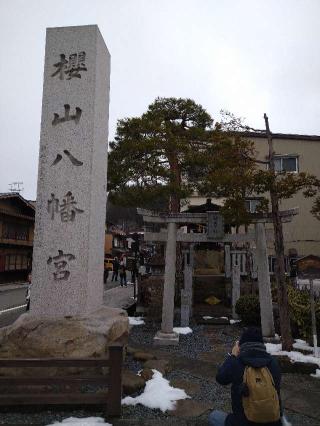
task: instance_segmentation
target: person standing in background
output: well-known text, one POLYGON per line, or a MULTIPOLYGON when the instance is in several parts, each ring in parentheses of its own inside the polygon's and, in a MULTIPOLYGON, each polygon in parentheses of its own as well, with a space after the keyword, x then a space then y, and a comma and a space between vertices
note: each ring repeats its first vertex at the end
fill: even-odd
POLYGON ((123 258, 122 257, 120 264, 120 284, 122 288, 123 286, 127 287, 126 267, 125 263, 123 258))
POLYGON ((111 281, 117 281, 118 279, 119 265, 119 261, 117 255, 114 259, 113 264, 113 272, 111 281))

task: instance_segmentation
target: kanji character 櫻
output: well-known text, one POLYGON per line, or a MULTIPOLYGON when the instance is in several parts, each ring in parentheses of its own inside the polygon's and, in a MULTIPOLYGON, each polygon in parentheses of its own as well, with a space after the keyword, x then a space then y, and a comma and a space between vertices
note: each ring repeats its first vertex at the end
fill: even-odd
POLYGON ((53 77, 54 77, 59 74, 60 81, 61 80, 63 80, 65 71, 67 68, 68 61, 66 59, 64 54, 60 54, 60 62, 55 63, 54 66, 58 69, 50 76, 53 77))
POLYGON ((68 279, 70 275, 70 271, 69 271, 65 269, 68 264, 68 261, 75 260, 75 256, 72 254, 65 254, 64 255, 63 250, 58 250, 58 256, 51 257, 51 256, 48 258, 47 263, 49 265, 53 262, 54 265, 57 271, 53 273, 54 279, 55 280, 66 280, 68 279))
POLYGON ((87 69, 85 65, 85 57, 86 55, 84 51, 83 51, 78 54, 73 54, 69 56, 69 65, 68 69, 64 72, 68 75, 68 80, 69 80, 74 77, 81 78, 80 70, 81 71, 87 71, 87 69))
POLYGON ((69 55, 69 61, 66 60, 66 56, 64 54, 60 54, 60 62, 55 63, 54 66, 58 69, 50 77, 54 77, 59 74, 60 81, 64 79, 64 74, 68 75, 67 76, 67 81, 74 77, 81 78, 80 71, 87 71, 85 63, 86 53, 83 51, 69 55))
POLYGON ((62 204, 60 204, 60 213, 62 222, 67 222, 74 221, 77 212, 78 213, 82 213, 85 211, 75 207, 78 203, 74 200, 74 196, 73 196, 71 191, 68 191, 63 200, 62 204))

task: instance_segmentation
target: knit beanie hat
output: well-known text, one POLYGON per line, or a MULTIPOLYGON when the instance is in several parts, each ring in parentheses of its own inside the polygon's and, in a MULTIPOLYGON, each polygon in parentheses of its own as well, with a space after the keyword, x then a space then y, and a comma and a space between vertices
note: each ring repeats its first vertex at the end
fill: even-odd
POLYGON ((247 342, 258 342, 263 343, 263 338, 261 328, 257 327, 249 327, 243 332, 239 342, 240 345, 247 342))

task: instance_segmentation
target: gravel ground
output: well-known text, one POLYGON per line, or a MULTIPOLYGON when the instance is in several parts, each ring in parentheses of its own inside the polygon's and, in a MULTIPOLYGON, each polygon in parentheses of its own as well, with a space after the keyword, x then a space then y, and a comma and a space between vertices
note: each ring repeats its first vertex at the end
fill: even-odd
MULTIPOLYGON (((187 357, 193 359, 197 359, 199 354, 202 352, 206 352, 211 350, 211 346, 207 338, 203 334, 205 326, 197 325, 192 326, 193 333, 186 335, 180 335, 179 340, 179 345, 175 346, 161 346, 161 351, 163 351, 187 357)), ((146 322, 145 326, 135 326, 131 328, 129 339, 129 345, 136 346, 134 345, 153 346, 153 341, 156 331, 160 329, 160 324, 150 322, 146 322)))
MULTIPOLYGON (((180 355, 185 358, 189 358, 191 363, 196 363, 200 353, 211 351, 216 342, 224 347, 227 351, 241 331, 238 327, 216 327, 212 330, 207 326, 192 325, 193 334, 185 336, 181 335, 179 346, 161 347, 161 351, 165 351, 173 356, 180 355)), ((162 425, 175 426, 203 426, 207 425, 208 412, 194 420, 177 419, 159 410, 152 410, 140 405, 135 406, 123 406, 123 412, 122 419, 112 421, 113 426, 123 426, 127 425, 134 426, 158 426, 162 425)), ((61 421, 68 417, 87 417, 92 416, 103 417, 103 412, 99 410, 89 409, 76 410, 56 409, 46 410, 30 410, 26 412, 0 412, 0 425, 38 425, 45 426, 57 421, 61 421)), ((166 376, 170 380, 177 379, 190 381, 200 385, 200 391, 192 398, 198 401, 212 402, 215 409, 221 409, 230 410, 230 388, 219 386, 214 380, 204 377, 192 375, 178 367, 166 376)), ((129 339, 129 345, 135 347, 152 345, 155 333, 161 326, 157 323, 148 322, 144 325, 132 327, 129 339)), ((320 426, 320 422, 300 414, 289 412, 288 417, 294 426, 320 426)), ((132 359, 132 356, 127 356, 124 367, 136 372, 142 368, 142 364, 132 359)), ((284 379, 295 386, 299 386, 299 376, 293 375, 284 379)))

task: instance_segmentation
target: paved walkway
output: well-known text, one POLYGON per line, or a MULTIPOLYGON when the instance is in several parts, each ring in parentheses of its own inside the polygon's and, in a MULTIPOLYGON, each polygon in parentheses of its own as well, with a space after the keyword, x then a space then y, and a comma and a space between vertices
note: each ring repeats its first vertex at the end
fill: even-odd
POLYGON ((26 282, 20 282, 16 283, 12 283, 4 284, 0 284, 0 293, 3 292, 19 289, 24 288, 24 289, 27 288, 28 283, 26 282))
POLYGON ((128 284, 128 287, 122 287, 119 285, 116 287, 109 289, 104 292, 104 305, 111 307, 118 308, 126 309, 135 303, 134 296, 134 288, 132 284, 128 284))

